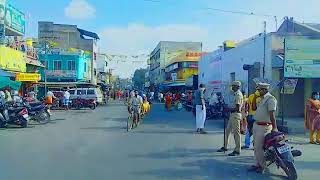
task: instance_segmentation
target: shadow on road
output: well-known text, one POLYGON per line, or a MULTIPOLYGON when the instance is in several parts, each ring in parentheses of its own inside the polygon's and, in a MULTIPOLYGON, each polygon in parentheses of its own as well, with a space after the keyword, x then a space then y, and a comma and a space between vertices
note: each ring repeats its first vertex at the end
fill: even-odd
MULTIPOLYGON (((179 130, 143 130, 133 131, 133 133, 144 134, 190 134, 190 135, 192 134, 202 136, 201 134, 197 134, 194 130, 183 130, 177 129, 179 130)), ((222 131, 223 132, 217 131, 211 131, 206 133, 209 133, 205 135, 207 135, 220 134, 224 132, 222 131)), ((205 136, 204 134, 203 136, 205 136)))
POLYGON ((168 161, 176 159, 183 159, 189 161, 181 164, 180 168, 172 169, 173 168, 167 169, 160 169, 144 171, 137 172, 133 172, 133 174, 157 177, 161 179, 227 179, 225 180, 234 179, 257 179, 261 180, 278 179, 285 179, 285 177, 277 174, 273 174, 268 171, 264 175, 253 173, 247 171, 248 167, 254 163, 254 158, 251 156, 226 157, 226 154, 220 153, 215 153, 215 149, 195 149, 177 148, 175 149, 169 150, 162 152, 154 152, 146 154, 134 154, 129 156, 129 158, 139 158, 162 159, 167 159, 168 161), (200 160, 191 161, 196 158, 200 160))
POLYGON ((112 117, 108 117, 101 119, 107 121, 122 122, 126 122, 127 120, 127 118, 123 117, 116 118, 112 117))
POLYGON ((122 126, 113 126, 111 127, 89 127, 79 128, 82 130, 102 130, 108 132, 120 132, 120 130, 126 130, 126 127, 122 126))
POLYGON ((155 152, 144 154, 135 154, 129 155, 129 157, 134 158, 141 158, 160 159, 181 158, 184 158, 189 157, 187 158, 194 157, 212 157, 213 155, 214 150, 212 149, 192 149, 180 148, 176 148, 167 151, 161 152, 155 152))

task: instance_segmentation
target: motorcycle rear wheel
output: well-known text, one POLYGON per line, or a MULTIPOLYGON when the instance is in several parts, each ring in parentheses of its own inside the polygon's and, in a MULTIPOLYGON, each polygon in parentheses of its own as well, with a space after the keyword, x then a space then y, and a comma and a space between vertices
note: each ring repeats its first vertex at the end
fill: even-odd
POLYGON ((289 162, 285 161, 284 163, 285 165, 283 168, 281 165, 281 167, 284 171, 288 177, 289 180, 296 180, 297 178, 297 172, 295 166, 293 162, 289 162))
POLYGON ((92 110, 96 109, 96 105, 95 104, 91 104, 93 105, 90 105, 90 109, 92 110))
POLYGON ((50 115, 46 112, 42 112, 39 117, 38 123, 39 122, 41 124, 45 124, 49 122, 50 120, 50 115))
POLYGON ((26 121, 22 121, 20 125, 21 125, 22 128, 26 128, 28 124, 28 122, 26 121))

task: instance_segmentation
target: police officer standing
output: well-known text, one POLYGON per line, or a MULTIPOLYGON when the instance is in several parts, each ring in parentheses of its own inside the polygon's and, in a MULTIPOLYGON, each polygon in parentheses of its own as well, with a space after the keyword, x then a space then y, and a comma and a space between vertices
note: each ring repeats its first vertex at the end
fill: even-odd
POLYGON ((264 83, 259 83, 258 86, 261 100, 259 104, 257 106, 256 102, 257 96, 254 97, 254 100, 252 105, 253 110, 257 110, 254 116, 255 122, 253 126, 254 151, 254 155, 256 160, 256 165, 252 166, 249 170, 258 172, 259 173, 263 173, 266 166, 266 162, 265 160, 263 147, 264 145, 265 136, 271 132, 272 131, 278 131, 277 128, 276 122, 275 113, 277 106, 277 101, 275 97, 269 93, 269 90, 270 84, 264 83))
POLYGON ((240 155, 241 147, 241 141, 240 126, 240 122, 242 118, 241 109, 241 108, 243 104, 243 96, 240 90, 241 85, 241 81, 234 81, 232 84, 232 89, 233 93, 231 97, 230 106, 230 115, 228 123, 226 130, 225 137, 224 145, 220 150, 219 148, 218 152, 223 152, 228 150, 227 148, 229 140, 230 132, 234 133, 234 138, 236 146, 233 152, 227 155, 232 156, 236 156, 240 155))

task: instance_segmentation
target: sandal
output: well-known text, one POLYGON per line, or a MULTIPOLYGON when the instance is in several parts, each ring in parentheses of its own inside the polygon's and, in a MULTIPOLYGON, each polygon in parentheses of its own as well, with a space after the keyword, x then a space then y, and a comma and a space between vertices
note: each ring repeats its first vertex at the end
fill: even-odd
POLYGON ((252 165, 249 169, 248 167, 248 171, 258 171, 256 170, 261 168, 261 167, 256 165, 252 165))

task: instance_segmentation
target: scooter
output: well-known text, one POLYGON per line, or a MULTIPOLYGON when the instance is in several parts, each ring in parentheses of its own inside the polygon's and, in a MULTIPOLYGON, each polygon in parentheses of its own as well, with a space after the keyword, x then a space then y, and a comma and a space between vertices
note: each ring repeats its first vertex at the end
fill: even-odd
POLYGON ((23 107, 13 107, 6 104, 2 105, 0 105, 0 127, 3 128, 8 126, 9 125, 16 125, 21 127, 26 128, 30 119, 27 108, 23 107))
POLYGON ((267 134, 265 138, 264 148, 265 150, 265 158, 267 162, 267 166, 269 166, 274 163, 278 166, 276 167, 283 169, 286 174, 287 175, 289 180, 296 180, 297 178, 297 172, 294 163, 294 157, 302 156, 302 152, 298 150, 291 150, 294 148, 289 146, 288 142, 285 137, 285 134, 281 132, 272 132, 268 134, 267 134))

